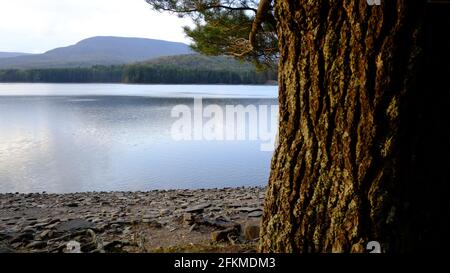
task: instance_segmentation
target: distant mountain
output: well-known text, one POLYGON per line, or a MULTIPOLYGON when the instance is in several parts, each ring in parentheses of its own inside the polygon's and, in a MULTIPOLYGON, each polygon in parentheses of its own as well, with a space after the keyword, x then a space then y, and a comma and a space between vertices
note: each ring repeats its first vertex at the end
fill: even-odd
POLYGON ((96 65, 106 65, 125 64, 158 58, 164 56, 168 56, 193 53, 187 44, 159 40, 139 38, 107 37, 94 37, 83 40, 72 46, 57 48, 41 54, 4 58, 0 58, 0 69, 10 69, 15 68, 19 69, 40 68, 53 68, 88 67, 96 65))
POLYGON ((11 58, 21 56, 31 55, 33 54, 26 53, 10 52, 0 52, 0 58, 11 58))

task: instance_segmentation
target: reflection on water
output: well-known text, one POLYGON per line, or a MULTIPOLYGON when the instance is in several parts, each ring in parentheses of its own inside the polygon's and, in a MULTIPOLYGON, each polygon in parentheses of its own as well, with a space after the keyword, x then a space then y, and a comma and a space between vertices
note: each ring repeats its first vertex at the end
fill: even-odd
MULTIPOLYGON (((179 103, 192 104, 193 100, 188 98, 165 98, 130 96, 22 96, 0 96, 0 192, 54 192, 105 191, 117 190, 125 191, 178 188, 207 188, 263 185, 267 182, 271 152, 260 152, 260 143, 256 141, 173 141, 170 134, 171 127, 175 119, 171 117, 171 109, 179 103)), ((230 98, 226 99, 211 99, 206 102, 220 105, 231 104, 264 104, 271 105, 276 104, 276 100, 267 98, 230 98)))

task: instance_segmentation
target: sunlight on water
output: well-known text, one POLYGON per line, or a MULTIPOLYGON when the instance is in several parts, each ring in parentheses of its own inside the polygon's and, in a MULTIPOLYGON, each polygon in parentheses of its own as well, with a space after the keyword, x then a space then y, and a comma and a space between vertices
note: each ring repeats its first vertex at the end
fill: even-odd
POLYGON ((206 103, 224 106, 230 104, 277 105, 275 86, 176 86, 88 85, 0 84, 0 192, 51 192, 108 191, 115 190, 126 191, 179 188, 208 188, 265 185, 268 178, 269 166, 272 153, 260 151, 260 141, 173 141, 170 132, 174 120, 171 116, 171 109, 178 104, 192 104, 191 95, 201 93, 212 94, 206 103))

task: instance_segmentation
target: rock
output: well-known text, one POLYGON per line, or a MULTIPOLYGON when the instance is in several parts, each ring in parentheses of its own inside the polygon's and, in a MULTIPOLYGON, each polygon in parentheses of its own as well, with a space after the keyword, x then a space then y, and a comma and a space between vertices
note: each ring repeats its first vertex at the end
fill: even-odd
POLYGON ((126 227, 123 231, 123 235, 127 235, 131 234, 132 231, 130 226, 126 227))
POLYGON ((155 220, 148 219, 144 219, 143 222, 144 223, 146 223, 149 227, 154 228, 158 228, 156 229, 162 228, 162 224, 155 220))
POLYGON ((209 208, 210 211, 215 212, 219 212, 223 210, 220 206, 222 205, 216 205, 215 207, 209 208))
POLYGON ((0 245, 0 254, 13 253, 14 253, 14 250, 5 245, 1 244, 0 245))
POLYGON ((121 225, 117 224, 113 223, 115 224, 110 224, 110 228, 113 229, 120 229, 121 227, 121 225))
POLYGON ((171 210, 167 209, 161 209, 160 211, 160 215, 163 216, 169 215, 171 212, 171 210))
POLYGON ((40 219, 37 221, 39 224, 43 223, 47 223, 51 221, 51 219, 49 218, 43 218, 45 219, 40 219))
POLYGON ((33 240, 34 238, 34 237, 33 233, 26 232, 22 232, 15 236, 10 240, 10 244, 25 242, 29 242, 33 240))
POLYGON ((231 219, 227 218, 229 217, 222 216, 218 216, 214 219, 217 223, 218 222, 226 223, 231 222, 231 219))
POLYGON ((261 211, 255 211, 250 213, 249 212, 248 217, 254 218, 258 218, 262 216, 263 214, 263 212, 261 211))
POLYGON ((32 226, 35 228, 40 229, 49 225, 48 223, 39 223, 32 226))
POLYGON ((97 249, 97 244, 94 242, 88 242, 90 243, 85 243, 81 245, 81 252, 86 253, 92 252, 93 251, 97 249))
POLYGON ((174 228, 170 228, 169 231, 169 232, 173 232, 177 230, 179 228, 176 227, 172 227, 174 228))
POLYGON ((185 211, 185 212, 190 213, 201 213, 205 210, 204 209, 211 207, 211 204, 207 203, 206 204, 202 204, 188 208, 185 211))
POLYGON ((154 219, 158 217, 159 215, 156 213, 148 213, 146 214, 141 218, 146 219, 154 219))
POLYGON ((46 226, 45 228, 48 229, 53 229, 60 223, 57 222, 46 226))
POLYGON ((31 234, 36 233, 36 229, 35 228, 31 226, 28 226, 22 229, 23 234, 24 233, 29 233, 31 234))
POLYGON ((228 242, 229 240, 229 236, 237 236, 238 234, 238 230, 235 228, 230 228, 222 230, 219 231, 215 231, 211 233, 211 239, 212 241, 217 243, 220 242, 228 242))
POLYGON ((195 231, 199 229, 198 225, 194 223, 191 227, 190 226, 189 232, 191 232, 195 231))
POLYGON ((260 223, 256 221, 252 221, 245 224, 244 229, 244 235, 245 239, 250 241, 258 239, 260 234, 260 223))
POLYGON ((120 241, 115 241, 107 243, 103 246, 103 248, 106 252, 119 253, 124 252, 122 248, 125 246, 129 245, 129 243, 120 241))
POLYGON ((103 222, 103 220, 102 219, 97 217, 98 218, 92 218, 90 221, 95 224, 98 224, 103 222))
POLYGON ((72 202, 65 205, 68 207, 73 208, 74 208, 79 206, 78 203, 72 202))
POLYGON ((27 224, 30 226, 35 226, 36 228, 36 225, 39 225, 37 221, 33 220, 35 221, 31 221, 27 224))
POLYGON ((11 235, 7 233, 4 233, 0 232, 0 241, 7 240, 11 239, 11 235))
POLYGON ((15 220, 11 220, 7 222, 6 223, 7 226, 12 226, 16 224, 16 221, 15 220))
POLYGON ((51 225, 61 222, 60 221, 59 219, 54 219, 49 221, 48 222, 47 224, 48 226, 51 225))
POLYGON ((109 225, 110 224, 101 223, 103 224, 101 224, 96 227, 96 231, 99 232, 104 232, 108 229, 109 225))
POLYGON ((42 239, 50 238, 52 237, 54 232, 51 230, 44 230, 43 232, 39 234, 39 238, 42 239))
POLYGON ((257 211, 262 211, 262 209, 261 208, 249 207, 243 207, 236 209, 241 212, 245 212, 249 213, 257 211))
POLYGON ((191 213, 184 213, 183 216, 183 222, 187 224, 192 224, 195 220, 194 215, 191 213))
POLYGON ((83 219, 74 219, 66 222, 60 223, 55 227, 57 232, 72 232, 84 229, 90 229, 94 228, 94 224, 83 219))
POLYGON ((47 247, 47 242, 43 241, 34 241, 32 242, 26 246, 26 248, 37 249, 41 249, 47 247))
POLYGON ((119 218, 112 222, 113 224, 124 225, 130 225, 131 223, 131 221, 121 218, 119 218))
POLYGON ((217 217, 214 219, 206 219, 200 218, 202 219, 196 219, 195 223, 199 224, 197 225, 202 225, 214 227, 222 230, 226 229, 233 228, 239 231, 240 231, 240 225, 234 222, 233 222, 227 218, 223 217, 217 217))

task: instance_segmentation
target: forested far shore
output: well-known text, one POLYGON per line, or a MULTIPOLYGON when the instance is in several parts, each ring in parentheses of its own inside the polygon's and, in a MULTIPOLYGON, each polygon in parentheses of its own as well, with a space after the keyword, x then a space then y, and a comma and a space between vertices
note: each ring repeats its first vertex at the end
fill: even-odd
POLYGON ((100 66, 73 68, 54 68, 32 69, 14 69, 0 70, 0 82, 4 82, 16 83, 20 82, 33 83, 125 83, 168 84, 263 84, 272 83, 277 80, 277 70, 259 71, 250 64, 232 61, 224 57, 210 57, 190 55, 184 56, 168 57, 149 62, 126 65, 100 66))

